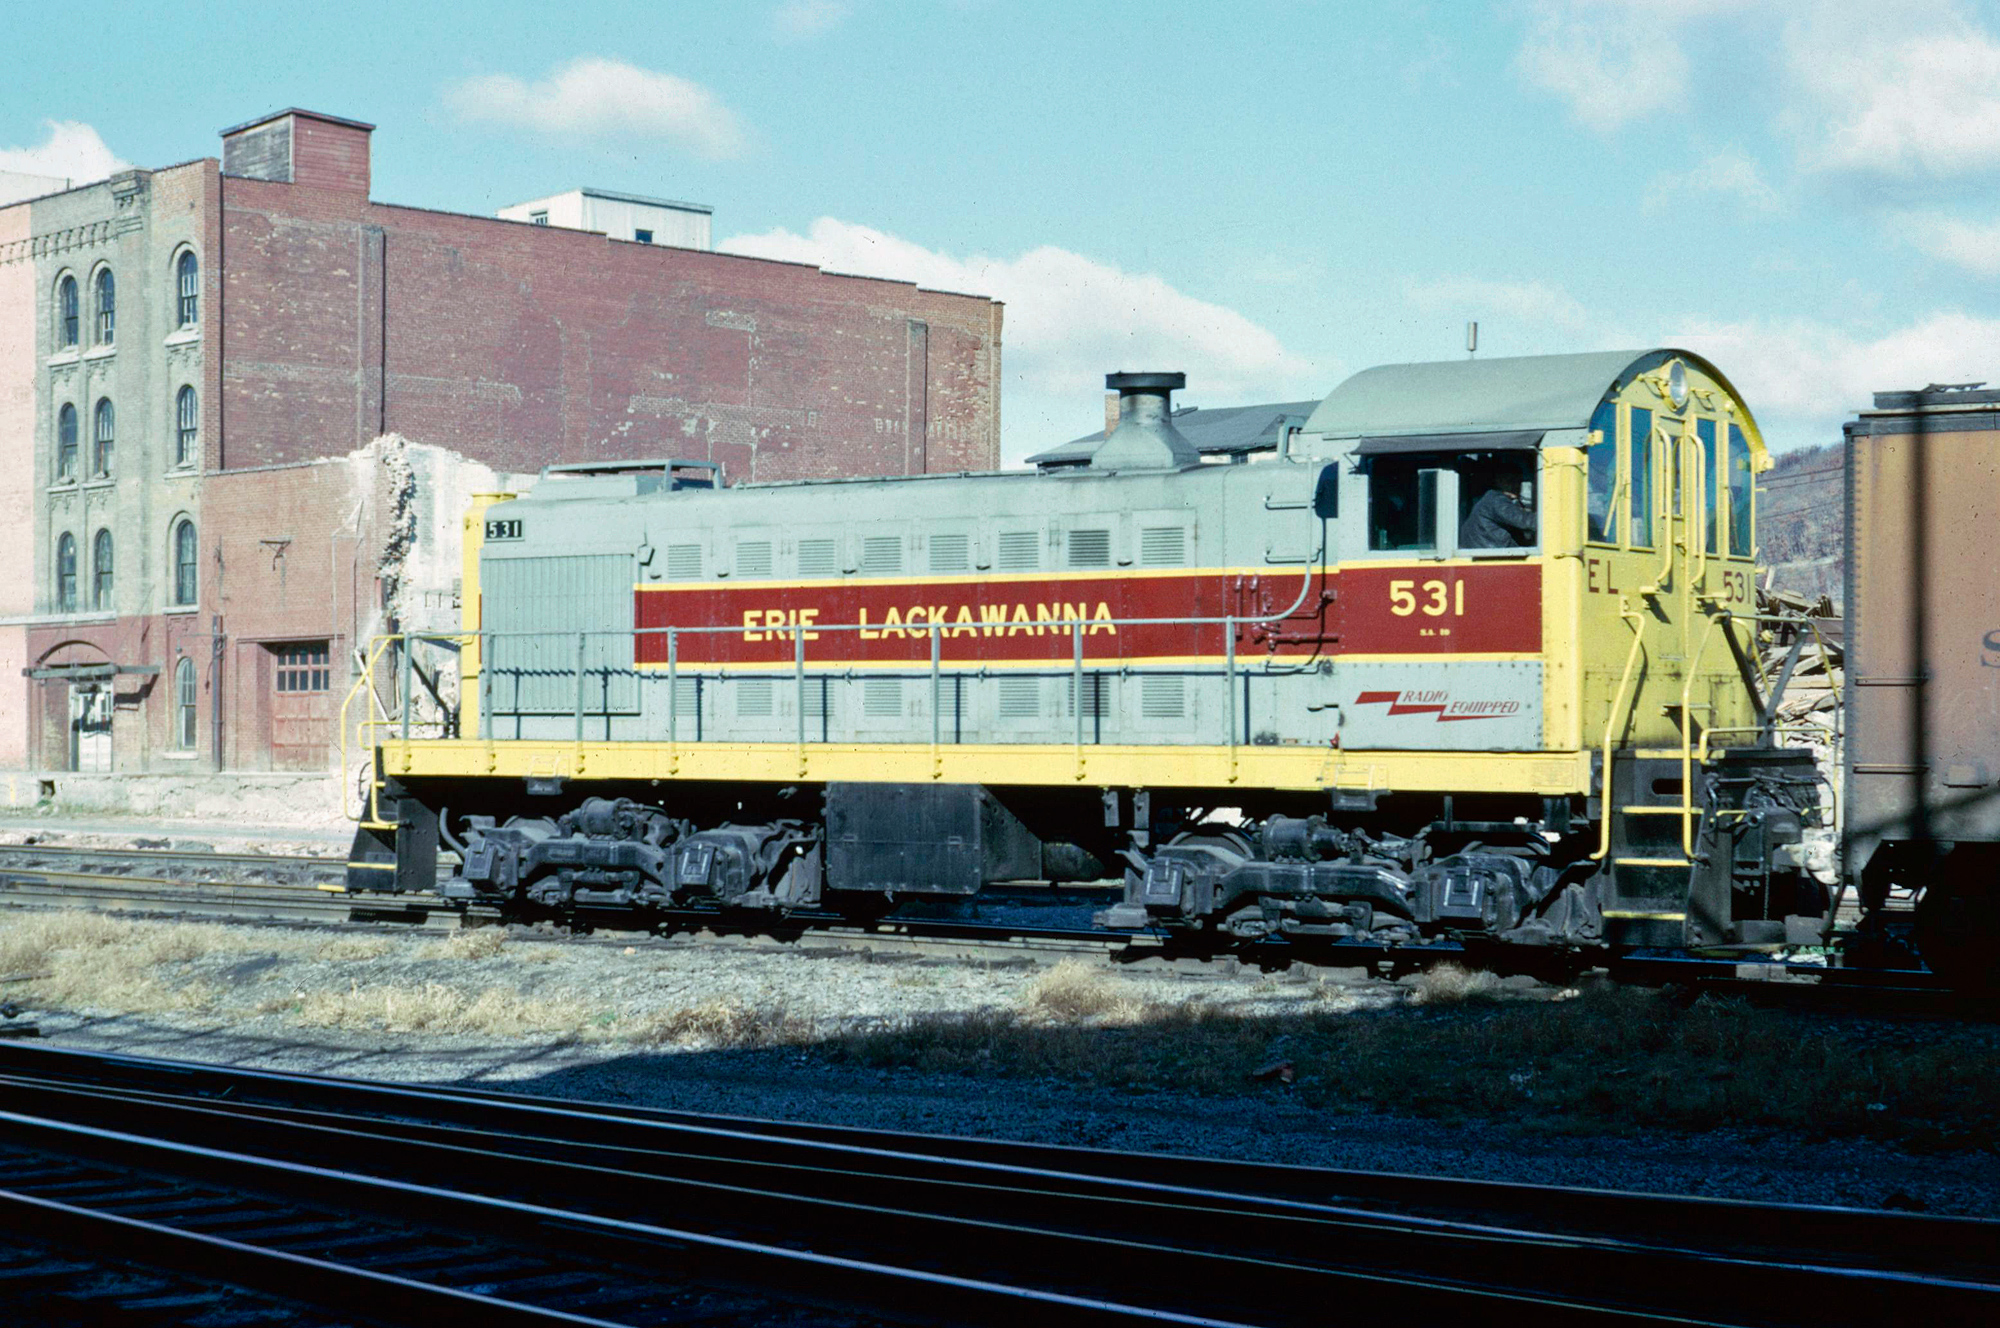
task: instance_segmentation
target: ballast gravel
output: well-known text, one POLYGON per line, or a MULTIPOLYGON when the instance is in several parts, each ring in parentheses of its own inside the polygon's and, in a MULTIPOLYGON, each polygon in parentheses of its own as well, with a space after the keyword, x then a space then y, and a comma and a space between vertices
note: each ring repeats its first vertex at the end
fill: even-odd
MULTIPOLYGON (((1048 966, 725 938, 565 938, 516 929, 502 936, 215 927, 201 930, 223 938, 165 966, 173 990, 116 1006, 76 1001, 29 1011, 50 1044, 272 1069, 493 1087, 546 1096, 724 1114, 1328 1166, 1800 1202, 2000 1215, 2000 1159, 1988 1150, 1916 1153, 1868 1141, 1722 1129, 1703 1132, 1537 1133, 1502 1120, 1443 1122, 1375 1110, 1336 1112, 1305 1106, 1276 1075, 1223 1097, 1080 1082, 1074 1077, 1004 1078, 879 1069, 822 1055, 815 1044, 939 1015, 1003 1015, 1031 1009, 1048 966), (746 1045, 730 1019, 795 1020, 798 1045, 746 1045)), ((1096 998, 1168 1005, 1195 999, 1215 1009, 1279 1020, 1305 1012, 1393 1015, 1412 1006, 1413 987, 1336 969, 1261 974, 1231 965, 1149 964, 1106 972, 1096 998)), ((1560 1001, 1565 991, 1510 978, 1484 1000, 1560 1001)))

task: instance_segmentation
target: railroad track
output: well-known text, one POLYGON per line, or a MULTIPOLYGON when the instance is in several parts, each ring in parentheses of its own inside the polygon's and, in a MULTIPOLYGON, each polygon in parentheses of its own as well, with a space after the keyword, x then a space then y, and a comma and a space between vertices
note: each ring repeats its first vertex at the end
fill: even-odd
POLYGON ((1642 1195, 1128 1154, 758 1121, 0 1045, 0 1225, 74 1265, 136 1267, 135 1277, 205 1282, 373 1323, 772 1323, 827 1322, 1324 1324, 1330 1315, 1425 1322, 1475 1315, 1541 1323, 1796 1323, 1807 1305, 1816 1324, 1992 1321, 2000 1311, 2000 1222, 1642 1195))
MULTIPOLYGON (((344 863, 336 859, 161 849, 110 849, 33 845, 0 847, 0 907, 86 907, 151 916, 278 924, 387 924, 454 928, 503 922, 497 909, 449 903, 431 896, 348 893, 344 886, 344 863)), ((1323 952, 1274 945, 1216 953, 1177 947, 1156 938, 1103 933, 1086 928, 903 916, 861 925, 833 914, 798 913, 782 920, 733 916, 706 910, 672 910, 657 916, 658 931, 712 939, 833 948, 981 962, 1048 962, 1067 957, 1129 961, 1146 958, 1211 959, 1269 969, 1300 963, 1394 971, 1465 959, 1454 946, 1427 946, 1422 953, 1354 943, 1323 952)), ((1758 1001, 1889 1002, 1912 1013, 1954 1013, 1964 1004, 1929 971, 1845 969, 1806 963, 1658 957, 1622 959, 1613 971, 1623 980, 1647 984, 1678 983, 1758 1001)), ((621 945, 630 940, 617 915, 585 915, 583 922, 613 931, 621 945)))
MULTIPOLYGON (((441 926, 486 925, 504 920, 496 909, 451 903, 429 896, 349 893, 344 888, 344 862, 320 858, 198 853, 182 850, 77 848, 35 845, 0 847, 0 905, 43 908, 84 906, 103 911, 259 923, 385 923, 441 926)), ((1039 961, 1070 956, 1101 957, 1130 947, 1130 940, 1085 929, 915 918, 856 925, 834 914, 803 914, 775 923, 762 919, 735 919, 712 911, 676 910, 658 916, 663 930, 700 933, 717 938, 775 941, 997 961, 1019 958, 1039 961)), ((613 927, 618 918, 593 915, 586 922, 613 927)))

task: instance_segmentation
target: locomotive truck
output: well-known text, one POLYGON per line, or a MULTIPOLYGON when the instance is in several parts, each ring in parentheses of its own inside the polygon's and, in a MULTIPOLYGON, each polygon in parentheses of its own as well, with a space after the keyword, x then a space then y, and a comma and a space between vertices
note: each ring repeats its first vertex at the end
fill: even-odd
POLYGON ((1820 801, 1813 758, 1772 728, 1757 671, 1755 475, 1769 464, 1754 416, 1721 372, 1696 354, 1658 350, 1379 366, 1346 379, 1264 461, 1210 462, 1174 428, 1170 399, 1182 374, 1113 373, 1120 420, 1086 465, 1065 469, 721 486, 707 463, 551 466, 527 494, 478 500, 466 519, 462 629, 443 638, 404 634, 383 643, 407 679, 426 648, 456 653, 458 702, 440 725, 401 717, 373 725, 373 777, 347 876, 352 890, 425 891, 566 917, 584 910, 829 910, 874 917, 904 901, 970 895, 997 881, 1123 880, 1100 925, 1229 941, 1418 946, 1441 942, 1578 955, 1638 948, 1753 949, 1820 937, 1828 893, 1800 864, 1801 831, 1820 801))

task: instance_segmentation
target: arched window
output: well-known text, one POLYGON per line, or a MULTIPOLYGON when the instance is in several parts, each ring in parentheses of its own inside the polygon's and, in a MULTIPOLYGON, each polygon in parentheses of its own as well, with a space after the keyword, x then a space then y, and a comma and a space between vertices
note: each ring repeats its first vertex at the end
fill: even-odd
POLYGON ((115 335, 115 281, 110 268, 99 269, 95 282, 96 322, 96 344, 101 345, 112 345, 115 335))
POLYGON ((193 659, 183 656, 176 665, 174 676, 175 719, 174 744, 178 750, 193 750, 196 745, 196 722, 197 688, 193 659))
POLYGON ((191 328, 197 325, 199 308, 198 271, 198 262, 192 250, 183 250, 176 262, 177 306, 177 328, 191 328))
POLYGON ((184 519, 175 526, 173 537, 174 605, 189 606, 196 604, 197 580, 197 542, 195 526, 191 520, 184 519))
POLYGON ((175 466, 193 465, 195 459, 199 425, 198 402, 196 391, 192 386, 182 386, 176 396, 175 466))
POLYGON ((73 404, 64 403, 59 410, 57 424, 56 477, 57 482, 73 481, 76 477, 79 444, 77 411, 73 404))
POLYGON ((107 611, 113 607, 113 539, 109 529, 100 529, 93 540, 92 585, 92 608, 96 611, 107 611))
POLYGON ((80 302, 77 282, 74 276, 66 274, 59 281, 57 291, 57 337, 58 349, 74 349, 78 344, 80 332, 80 302))
POLYGON ((76 540, 66 532, 60 539, 57 548, 55 576, 55 590, 56 608, 58 612, 75 612, 77 605, 77 555, 76 540))
POLYGON ((93 438, 94 445, 93 466, 93 476, 103 477, 111 475, 115 444, 115 414, 112 404, 107 397, 99 400, 95 408, 93 438))

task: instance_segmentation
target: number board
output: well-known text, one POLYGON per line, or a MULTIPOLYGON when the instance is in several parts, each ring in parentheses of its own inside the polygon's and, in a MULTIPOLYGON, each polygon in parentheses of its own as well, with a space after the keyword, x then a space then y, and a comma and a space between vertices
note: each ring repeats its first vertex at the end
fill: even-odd
POLYGON ((1543 649, 1539 565, 1508 562, 1430 567, 1354 565, 1341 568, 1339 579, 1343 652, 1457 654, 1491 652, 1534 654, 1543 649))
POLYGON ((485 539, 489 541, 510 540, 518 540, 523 538, 524 521, 518 517, 507 519, 490 519, 485 522, 485 539))

